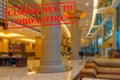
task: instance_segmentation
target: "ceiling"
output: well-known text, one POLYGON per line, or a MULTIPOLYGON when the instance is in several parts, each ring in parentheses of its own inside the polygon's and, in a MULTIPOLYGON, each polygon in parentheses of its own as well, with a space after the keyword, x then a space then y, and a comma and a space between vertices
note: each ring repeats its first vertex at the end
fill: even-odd
MULTIPOLYGON (((82 31, 82 36, 85 36, 87 33, 91 25, 93 10, 93 1, 95 0, 76 0, 75 1, 76 3, 76 9, 78 10, 82 10, 86 12, 87 14, 88 15, 84 18, 80 20, 79 21, 79 28, 81 31, 81 28, 84 28, 84 31, 82 31)), ((22 34, 29 37, 34 37, 40 35, 40 33, 34 30, 29 29, 25 28, 22 28, 18 29, 10 29, 9 31, 17 33, 22 34), (31 33, 33 34, 28 34, 31 33)), ((21 1, 25 1, 25 3, 30 4, 36 4, 36 1, 38 4, 38 1, 40 5, 41 1, 42 0, 28 0, 30 1, 26 0, 19 0, 21 1)), ((60 0, 63 1, 67 2, 74 1, 74 0, 60 0)), ((35 28, 38 30, 40 30, 40 27, 35 28)), ((65 25, 68 27, 69 27, 70 23, 69 25, 65 25)))
POLYGON ((82 32, 82 36, 85 36, 87 33, 91 25, 93 12, 93 4, 94 0, 76 0, 77 6, 77 10, 82 10, 87 12, 87 16, 84 18, 80 20, 79 21, 79 27, 82 28, 83 27, 87 29, 83 31, 82 32))

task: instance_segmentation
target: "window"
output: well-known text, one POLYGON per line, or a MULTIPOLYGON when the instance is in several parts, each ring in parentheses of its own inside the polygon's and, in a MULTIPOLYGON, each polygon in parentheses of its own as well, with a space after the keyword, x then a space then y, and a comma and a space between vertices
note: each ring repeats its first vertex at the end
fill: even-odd
POLYGON ((89 53, 90 52, 89 47, 82 47, 81 50, 83 53, 89 53))
POLYGON ((101 14, 97 14, 96 17, 96 21, 95 25, 101 25, 102 23, 102 18, 101 14))
POLYGON ((112 37, 112 18, 111 18, 105 23, 104 28, 104 40, 107 40, 112 37))
POLYGON ((91 42, 91 53, 95 53, 95 41, 93 39, 91 42))
POLYGON ((117 8, 117 26, 116 39, 117 49, 120 49, 120 3, 117 8))
POLYGON ((99 35, 97 37, 97 44, 98 46, 102 45, 102 37, 103 36, 99 35))
POLYGON ((6 11, 5 13, 6 9, 6 0, 0 0, 0 19, 2 20, 6 20, 6 11))
POLYGON ((97 29, 96 28, 92 28, 91 31, 91 33, 94 33, 97 29))
POLYGON ((103 52, 102 51, 102 49, 98 47, 101 45, 102 45, 102 35, 98 35, 97 38, 97 42, 96 46, 97 46, 96 52, 99 53, 103 52))

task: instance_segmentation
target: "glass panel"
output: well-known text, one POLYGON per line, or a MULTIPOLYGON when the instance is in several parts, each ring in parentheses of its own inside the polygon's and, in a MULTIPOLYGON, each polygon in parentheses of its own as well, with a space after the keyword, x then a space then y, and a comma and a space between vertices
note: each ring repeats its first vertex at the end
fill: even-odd
POLYGON ((98 46, 102 45, 102 37, 103 36, 99 35, 97 37, 97 44, 98 46))
POLYGON ((98 35, 97 38, 97 42, 96 46, 97 46, 96 52, 99 53, 101 53, 102 49, 98 47, 101 45, 102 45, 102 35, 98 35))
POLYGON ((97 14, 97 25, 101 25, 102 23, 102 18, 101 14, 97 14))
POLYGON ((120 49, 120 3, 117 8, 117 26, 116 39, 117 49, 120 49))
POLYGON ((112 18, 111 18, 105 23, 104 28, 104 40, 109 40, 107 39, 111 38, 112 34, 112 18))
POLYGON ((93 39, 91 42, 91 53, 95 53, 95 41, 93 39))
POLYGON ((89 53, 90 52, 89 47, 82 47, 81 50, 83 53, 89 53))
POLYGON ((96 16, 96 20, 95 25, 101 25, 102 23, 102 18, 101 14, 97 14, 96 16))
POLYGON ((116 39, 117 49, 120 49, 120 29, 119 31, 118 29, 117 33, 116 37, 117 35, 116 39))

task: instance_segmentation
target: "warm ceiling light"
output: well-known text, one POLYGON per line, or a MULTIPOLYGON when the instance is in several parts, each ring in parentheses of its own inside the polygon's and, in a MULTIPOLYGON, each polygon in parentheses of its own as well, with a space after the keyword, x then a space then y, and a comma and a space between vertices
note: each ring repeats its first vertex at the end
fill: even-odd
POLYGON ((86 17, 87 13, 85 11, 77 10, 78 11, 71 10, 73 11, 68 11, 64 12, 64 16, 69 19, 76 18, 81 19, 85 17, 86 17), (77 14, 78 14, 78 15, 77 16, 77 14))
POLYGON ((0 36, 3 37, 25 37, 23 35, 14 33, 4 33, 0 32, 0 36))
POLYGON ((71 16, 66 12, 64 12, 64 16, 69 19, 71 19, 71 16))
POLYGON ((5 34, 0 32, 0 36, 4 37, 5 35, 5 34))
POLYGON ((86 17, 87 13, 84 11, 83 11, 80 16, 80 19, 86 17))
POLYGON ((90 4, 88 3, 84 4, 87 6, 90 4))
POLYGON ((35 43, 35 40, 33 39, 26 38, 22 38, 19 40, 30 42, 35 43))
POLYGON ((81 30, 84 31, 86 30, 86 27, 82 27, 81 30))
POLYGON ((9 37, 21 37, 22 35, 14 33, 10 33, 5 36, 9 37))
POLYGON ((73 9, 72 11, 68 11, 64 12, 64 16, 69 19, 70 19, 76 16, 76 13, 73 9))

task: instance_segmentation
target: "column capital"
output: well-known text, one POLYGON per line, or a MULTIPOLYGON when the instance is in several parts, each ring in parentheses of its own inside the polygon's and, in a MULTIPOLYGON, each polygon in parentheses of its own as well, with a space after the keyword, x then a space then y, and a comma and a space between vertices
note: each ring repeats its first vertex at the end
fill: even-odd
POLYGON ((75 10, 77 11, 73 10, 71 11, 67 11, 66 13, 70 16, 71 20, 79 19, 77 20, 79 20, 85 17, 86 17, 87 13, 85 11, 79 10, 75 10))

